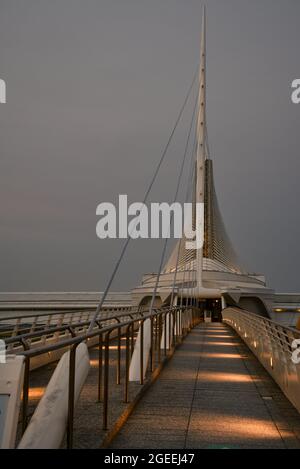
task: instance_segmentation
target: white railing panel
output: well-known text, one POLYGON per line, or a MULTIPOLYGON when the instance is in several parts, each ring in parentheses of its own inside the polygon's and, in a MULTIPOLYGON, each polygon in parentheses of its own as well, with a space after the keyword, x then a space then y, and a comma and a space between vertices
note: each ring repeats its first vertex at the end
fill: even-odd
POLYGON ((296 339, 300 339, 300 330, 285 327, 271 320, 237 308, 227 308, 222 311, 223 321, 233 328, 243 340, 280 387, 284 393, 297 409, 300 413, 300 361, 298 364, 293 362, 293 344, 296 339))

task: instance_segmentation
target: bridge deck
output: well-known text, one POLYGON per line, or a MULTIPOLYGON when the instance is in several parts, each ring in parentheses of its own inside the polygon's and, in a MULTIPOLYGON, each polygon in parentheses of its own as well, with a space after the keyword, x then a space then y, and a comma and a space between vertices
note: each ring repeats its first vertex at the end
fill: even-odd
POLYGON ((224 324, 212 323, 200 325, 191 332, 162 372, 159 378, 140 402, 125 425, 112 443, 110 448, 282 448, 300 448, 300 415, 289 402, 276 384, 233 330, 224 324))

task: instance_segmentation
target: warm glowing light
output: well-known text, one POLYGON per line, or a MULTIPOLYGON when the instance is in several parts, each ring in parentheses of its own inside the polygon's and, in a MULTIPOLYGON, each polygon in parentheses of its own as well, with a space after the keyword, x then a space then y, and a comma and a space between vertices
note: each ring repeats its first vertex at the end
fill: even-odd
POLYGON ((255 341, 253 342, 255 349, 257 346, 257 342, 255 341))
POLYGON ((270 360, 270 364, 273 369, 273 359, 271 355, 270 360))
POLYGON ((45 389, 46 388, 41 387, 38 387, 34 388, 30 388, 29 391, 28 395, 29 399, 39 399, 43 396, 45 389))
POLYGON ((275 308, 274 311, 277 312, 281 312, 284 310, 281 308, 275 308))
POLYGON ((96 359, 90 359, 90 366, 98 366, 98 360, 96 359))
POLYGON ((224 359, 222 358, 235 359, 240 359, 242 358, 240 354, 235 354, 227 353, 229 354, 223 353, 203 353, 205 352, 201 353, 201 357, 208 358, 217 358, 224 359))
MULTIPOLYGON (((112 345, 108 347, 110 348, 108 349, 113 350, 118 350, 118 346, 116 345, 112 345)), ((124 345, 119 347, 121 348, 119 349, 126 349, 126 346, 124 345)))
POLYGON ((219 334, 221 335, 210 334, 206 334, 205 337, 212 338, 223 338, 221 339, 226 338, 233 339, 234 336, 230 335, 223 335, 219 334))
MULTIPOLYGON (((199 375, 199 381, 205 382, 221 382, 225 383, 226 382, 249 383, 253 381, 253 378, 247 374, 235 373, 230 373, 211 371, 212 372, 206 371, 200 371, 198 377, 199 375)), ((257 379, 254 380, 257 381, 257 379)))
POLYGON ((221 346, 225 347, 223 346, 235 346, 238 344, 235 342, 223 342, 211 341, 207 341, 203 343, 206 345, 221 346))
POLYGON ((246 331, 244 334, 245 339, 246 338, 248 337, 246 331))
POLYGON ((278 436, 278 430, 271 425, 268 419, 258 418, 253 418, 246 416, 241 417, 236 415, 233 413, 220 413, 214 412, 212 417, 211 413, 202 411, 198 418, 203 422, 203 426, 201 427, 207 436, 219 434, 224 444, 232 444, 233 439, 239 440, 245 438, 251 442, 252 438, 255 443, 259 439, 262 441, 275 440, 278 436))

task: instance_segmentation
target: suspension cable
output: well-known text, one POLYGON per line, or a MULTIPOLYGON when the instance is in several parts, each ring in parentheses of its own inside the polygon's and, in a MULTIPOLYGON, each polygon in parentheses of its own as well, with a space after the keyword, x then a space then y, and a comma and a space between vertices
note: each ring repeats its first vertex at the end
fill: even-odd
MULTIPOLYGON (((180 110, 170 135, 161 156, 153 175, 143 200, 142 205, 147 201, 149 194, 152 188, 158 174, 161 166, 164 160, 169 147, 175 132, 181 119, 182 115, 187 103, 196 80, 197 74, 197 69, 194 74, 192 82, 185 97, 183 104, 180 110)), ((109 291, 116 274, 132 237, 128 236, 122 248, 118 259, 116 263, 106 287, 102 296, 98 304, 94 314, 91 320, 87 333, 91 331, 94 327, 99 313, 101 309, 109 291)))
MULTIPOLYGON (((194 181, 195 166, 196 144, 196 131, 195 133, 194 140, 193 144, 191 157, 190 164, 187 187, 185 197, 185 202, 187 202, 191 193, 191 188, 193 187, 193 183, 189 183, 194 181)), ((188 286, 189 284, 190 276, 189 272, 190 272, 189 268, 188 270, 185 263, 184 266, 184 270, 182 286, 181 291, 181 299, 180 303, 182 308, 183 302, 183 289, 185 282, 186 275, 186 271, 188 271, 188 286)))
MULTIPOLYGON (((180 178, 181 179, 183 168, 186 158, 189 144, 193 126, 194 122, 197 104, 198 101, 196 99, 195 103, 192 116, 191 122, 187 139, 184 154, 184 156, 181 169, 180 178)), ((170 304, 173 305, 174 295, 175 286, 177 277, 178 267, 181 248, 182 241, 182 237, 181 236, 179 243, 176 259, 176 263, 173 281, 171 297, 170 304)), ((194 160, 193 159, 194 148, 192 148, 192 158, 190 159, 194 160)), ((176 197, 177 199, 178 190, 176 193, 176 197)), ((186 198, 187 200, 187 196, 186 194, 186 198)), ((194 147, 194 143, 193 146, 194 147)))
MULTIPOLYGON (((192 118, 190 124, 187 138, 186 142, 183 156, 179 173, 178 175, 176 187, 173 199, 174 204, 177 198, 180 186, 184 167, 186 159, 189 142, 194 120, 197 102, 197 99, 193 109, 192 118)), ((151 315, 154 304, 155 299, 160 278, 165 256, 167 246, 169 238, 167 236, 164 241, 158 270, 156 278, 155 286, 153 292, 149 312, 151 315)), ((169 233, 170 233, 171 226, 174 216, 173 218, 173 211, 170 218, 169 233)))

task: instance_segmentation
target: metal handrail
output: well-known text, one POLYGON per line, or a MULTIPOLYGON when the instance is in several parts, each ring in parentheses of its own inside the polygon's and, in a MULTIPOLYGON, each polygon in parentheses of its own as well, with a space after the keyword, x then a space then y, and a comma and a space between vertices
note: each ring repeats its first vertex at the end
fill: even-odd
MULTIPOLYGON (((83 308, 77 309, 60 310, 44 312, 40 312, 39 314, 32 314, 28 313, 20 315, 0 317, 0 322, 26 318, 45 317, 63 314, 63 315, 68 314, 92 313, 94 314, 95 308, 88 307, 87 309, 83 308)), ((108 311, 121 310, 130 311, 132 308, 132 306, 103 306, 102 311, 108 311)), ((32 309, 33 313, 36 310, 32 309)), ((36 309, 39 310, 38 306, 36 309)))
MULTIPOLYGON (((10 327, 6 329, 0 327, 0 331, 4 336, 9 334, 9 337, 6 337, 7 344, 10 337, 19 337, 34 332, 41 332, 44 336, 49 330, 49 334, 55 327, 68 326, 79 327, 80 323, 84 327, 90 321, 90 317, 94 314, 94 310, 87 312, 83 312, 73 311, 61 313, 57 312, 48 314, 22 316, 0 318, 0 324, 5 321, 16 322, 9 325, 10 327), (24 324, 22 321, 27 318, 31 318, 33 322, 24 324), (49 319, 45 322, 39 324, 39 319, 45 317, 49 319), (56 324, 51 324, 54 318, 56 320, 56 324)), ((102 313, 112 313, 100 319, 103 321, 107 321, 117 317, 123 317, 132 314, 142 313, 145 309, 129 307, 131 308, 124 307, 124 308, 104 309, 102 313), (120 311, 120 313, 116 315, 116 311, 120 311)))
MULTIPOLYGON (((30 358, 41 354, 50 352, 58 349, 63 348, 77 344, 77 345, 83 341, 88 340, 95 337, 99 335, 99 330, 95 330, 85 334, 84 336, 78 336, 60 341, 58 344, 53 344, 33 349, 28 349, 24 351, 16 353, 30 358)), ((122 328, 131 324, 138 321, 145 321, 145 320, 155 316, 160 313, 171 312, 180 309, 184 309, 179 307, 174 307, 170 308, 161 308, 154 310, 152 314, 144 315, 140 318, 134 318, 128 321, 123 322, 106 326, 106 327, 101 328, 100 334, 101 334, 117 329, 122 328)), ((189 305, 186 309, 196 309, 189 305)), ((99 326, 99 322, 97 322, 98 328, 99 326)))
MULTIPOLYGON (((78 327, 84 327, 89 325, 91 321, 85 321, 83 322, 73 323, 68 325, 68 324, 60 326, 50 326, 46 329, 44 329, 32 332, 21 334, 14 336, 5 339, 5 344, 8 345, 15 343, 21 343, 22 340, 26 340, 34 338, 41 337, 57 332, 62 332, 68 330, 73 329, 74 333, 78 327)), ((114 316, 103 319, 98 320, 99 323, 104 322, 116 320, 117 321, 123 317, 127 317, 129 316, 128 312, 117 316, 114 316)), ((137 314, 144 314, 137 310, 136 312, 131 312, 130 315, 137 314)))
POLYGON ((222 311, 223 321, 232 327, 236 331, 269 373, 274 379, 289 399, 300 413, 300 363, 296 364, 293 360, 293 351, 296 349, 293 343, 296 339, 300 339, 300 331, 278 323, 272 320, 238 308, 229 307, 222 311))
POLYGON ((130 359, 133 352, 136 327, 140 326, 141 335, 140 358, 140 384, 144 383, 144 375, 143 364, 144 360, 143 329, 145 321, 150 319, 151 331, 150 368, 152 374, 162 363, 162 355, 166 357, 172 355, 176 346, 183 338, 189 330, 201 321, 201 313, 199 309, 191 306, 183 307, 176 306, 172 307, 157 308, 150 313, 124 321, 102 327, 99 321, 97 323, 98 329, 79 336, 61 340, 57 343, 29 349, 26 339, 22 339, 23 351, 18 353, 25 357, 25 368, 23 390, 22 413, 22 435, 26 429, 28 420, 28 404, 30 360, 39 355, 61 349, 69 348, 70 352, 69 363, 68 419, 67 430, 67 447, 71 448, 73 444, 74 406, 74 393, 76 366, 76 349, 80 343, 87 342, 93 338, 98 337, 98 399, 103 402, 103 429, 107 430, 108 426, 109 386, 109 369, 110 365, 109 348, 112 332, 116 333, 117 347, 117 384, 121 384, 121 338, 125 337, 125 358, 124 403, 129 402, 129 373, 130 359), (165 334, 164 349, 161 351, 161 343, 162 331, 166 330, 167 324, 169 328, 170 348, 166 342, 166 332, 165 334), (171 318, 171 314, 173 318, 171 329, 171 320, 167 323, 167 317, 171 318))
POLYGON ((296 333, 300 335, 300 331, 295 328, 289 326, 285 326, 278 322, 274 320, 246 310, 238 308, 232 307, 229 308, 232 310, 234 310, 240 313, 241 312, 248 315, 251 315, 251 317, 254 317, 258 319, 259 320, 263 320, 268 323, 275 325, 280 328, 291 332, 294 333, 296 333))

